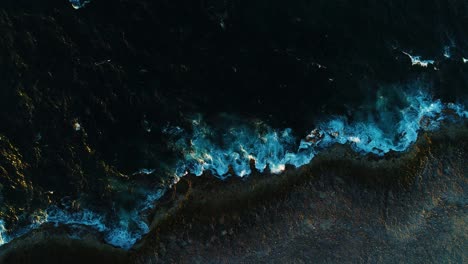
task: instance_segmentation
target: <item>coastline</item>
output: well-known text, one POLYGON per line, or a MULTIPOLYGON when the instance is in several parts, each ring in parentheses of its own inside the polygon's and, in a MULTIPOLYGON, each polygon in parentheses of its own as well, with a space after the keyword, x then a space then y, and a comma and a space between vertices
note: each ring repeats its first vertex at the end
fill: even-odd
POLYGON ((175 247, 193 247, 193 242, 180 242, 178 236, 183 229, 194 228, 197 238, 190 240, 213 241, 213 236, 204 229, 211 226, 218 233, 217 237, 234 237, 236 232, 231 228, 245 225, 246 229, 257 226, 247 215, 258 212, 259 208, 265 208, 277 202, 281 203, 288 200, 290 194, 294 193, 311 184, 322 186, 346 186, 376 193, 392 192, 395 197, 411 195, 418 177, 428 160, 428 156, 448 155, 450 151, 467 151, 468 128, 466 124, 448 126, 438 131, 420 134, 417 142, 408 151, 401 153, 391 153, 382 158, 371 155, 360 155, 351 150, 349 146, 336 145, 322 152, 307 165, 297 169, 288 169, 280 175, 273 175, 254 173, 246 179, 231 177, 223 181, 209 175, 185 177, 157 203, 149 234, 131 249, 126 251, 104 244, 95 237, 90 237, 83 240, 77 240, 62 236, 51 229, 39 229, 9 243, 0 249, 0 262, 7 263, 13 259, 18 263, 33 263, 38 257, 29 257, 43 254, 49 263, 55 258, 81 262, 88 258, 100 258, 106 263, 146 263, 148 258, 164 262, 169 258, 174 258, 174 253, 168 253, 168 249, 179 243, 188 245, 175 247), (223 228, 219 234, 218 225, 223 228), (454 148, 448 150, 449 145, 454 148))

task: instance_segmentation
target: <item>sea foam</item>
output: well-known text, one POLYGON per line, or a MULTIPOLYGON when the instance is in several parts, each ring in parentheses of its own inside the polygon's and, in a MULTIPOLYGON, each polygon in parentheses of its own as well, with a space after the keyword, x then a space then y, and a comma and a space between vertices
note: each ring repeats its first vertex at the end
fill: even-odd
POLYGON ((251 161, 255 162, 255 168, 262 173, 267 167, 270 172, 275 174, 283 171, 287 165, 299 167, 309 163, 321 150, 335 144, 348 144, 357 152, 364 154, 370 153, 381 156, 391 151, 400 152, 407 150, 417 139, 420 131, 431 131, 439 128, 441 122, 446 121, 454 122, 468 118, 468 112, 461 104, 447 103, 433 99, 429 94, 423 91, 419 91, 415 93, 404 94, 405 106, 392 112, 382 110, 362 121, 349 122, 345 116, 338 116, 322 122, 303 139, 297 145, 291 129, 277 130, 265 126, 259 127, 241 125, 225 129, 220 132, 209 126, 198 117, 192 121, 193 131, 191 137, 187 139, 180 139, 176 145, 184 154, 184 158, 178 164, 176 171, 177 177, 182 177, 188 174, 201 175, 207 171, 220 178, 230 177, 232 173, 240 177, 248 176, 251 172, 251 161))
MULTIPOLYGON (((172 145, 183 154, 174 169, 176 180, 188 174, 200 176, 208 171, 222 179, 232 176, 245 177, 252 173, 251 163, 256 171, 277 174, 285 170, 287 164, 298 167, 309 163, 320 151, 335 144, 347 144, 358 153, 382 156, 392 151, 399 152, 407 150, 417 139, 420 131, 430 131, 438 129, 442 122, 458 122, 468 118, 468 112, 463 105, 443 102, 432 98, 429 93, 422 91, 414 93, 402 93, 403 106, 397 109, 386 96, 379 96, 375 104, 374 114, 367 114, 367 118, 362 118, 358 121, 351 121, 343 116, 335 116, 318 123, 317 127, 299 141, 294 135, 292 129, 274 129, 260 122, 252 123, 243 123, 221 128, 210 126, 199 116, 193 119, 191 132, 185 131, 179 127, 165 127, 162 132, 177 136, 172 145)), ((0 220, 0 246, 30 231, 48 223, 57 226, 62 225, 91 228, 103 234, 106 242, 112 245, 126 249, 130 248, 144 235, 150 231, 145 219, 147 210, 154 209, 155 202, 165 193, 166 189, 148 191, 132 210, 116 209, 111 213, 99 212, 88 209, 73 211, 68 207, 62 208, 53 206, 44 211, 39 211, 31 217, 29 226, 10 231, 5 228, 5 223, 0 220)), ((137 173, 152 174, 154 170, 144 169, 137 173)), ((77 233, 70 237, 80 237, 77 233)))

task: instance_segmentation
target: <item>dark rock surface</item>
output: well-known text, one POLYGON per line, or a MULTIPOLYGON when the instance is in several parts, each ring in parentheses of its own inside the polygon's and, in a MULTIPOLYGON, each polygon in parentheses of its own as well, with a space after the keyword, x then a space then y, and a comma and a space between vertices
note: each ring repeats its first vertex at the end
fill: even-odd
POLYGON ((347 150, 335 149, 313 161, 310 166, 277 178, 273 177, 265 179, 254 178, 244 182, 211 183, 204 179, 188 179, 193 189, 189 194, 186 203, 181 205, 180 214, 161 222, 148 237, 142 247, 135 255, 139 257, 139 263, 308 263, 463 263, 467 256, 466 248, 467 244, 466 228, 467 144, 457 140, 466 137, 466 127, 461 137, 435 136, 421 140, 415 149, 403 156, 377 161, 349 159, 347 150))
MULTIPOLYGON (((356 106, 374 100, 379 86, 404 84, 413 79, 421 79, 433 83, 436 96, 447 100, 467 102, 468 66, 460 58, 468 56, 468 3, 462 0, 322 1, 285 1, 95 0, 81 10, 74 10, 66 0, 4 0, 0 6, 0 217, 12 225, 26 220, 27 213, 69 197, 80 204, 109 209, 115 201, 126 201, 121 195, 139 184, 156 185, 166 180, 164 168, 174 158, 166 144, 167 139, 159 131, 167 124, 184 124, 186 116, 192 113, 202 113, 209 119, 222 112, 263 120, 274 127, 292 127, 300 134, 313 127, 314 119, 324 115, 345 113, 356 106), (436 65, 426 68, 414 66, 402 50, 436 60, 436 65), (139 168, 161 168, 160 174, 147 177, 131 176, 139 168), (443 58, 444 46, 453 45, 451 59, 443 58)), ((334 220, 309 224, 319 230, 317 248, 305 242, 299 243, 301 235, 317 234, 307 230, 309 214, 299 221, 296 217, 303 209, 293 212, 301 193, 319 188, 313 184, 306 184, 277 204, 285 214, 281 221, 295 226, 306 225, 304 231, 293 230, 288 242, 284 241, 288 230, 279 230, 277 239, 273 238, 274 223, 261 217, 275 218, 270 214, 259 216, 266 230, 232 242, 223 239, 230 236, 230 229, 218 229, 209 235, 220 249, 241 250, 225 254, 240 261, 268 260, 260 255, 249 255, 246 250, 265 233, 268 243, 282 241, 271 253, 279 252, 278 259, 294 253, 294 248, 312 247, 309 256, 322 253, 325 261, 328 257, 323 249, 338 246, 325 238, 326 227, 331 225, 334 232, 350 232, 357 227, 342 226, 334 220)), ((339 208, 346 220, 361 204, 365 223, 381 218, 374 210, 383 210, 381 206, 366 208, 366 199, 383 200, 375 190, 352 201, 346 200, 361 187, 345 187, 338 185, 336 203, 350 203, 350 208, 339 208)), ((383 262, 399 251, 392 240, 387 243, 369 235, 383 226, 374 226, 356 235, 344 235, 347 246, 341 249, 351 253, 376 245, 376 250, 390 249, 388 258, 382 254, 383 262), (352 248, 355 236, 361 239, 360 246, 352 248)), ((429 230, 449 219, 453 225, 444 226, 458 231, 465 216, 449 203, 438 217, 427 218, 429 230)), ((176 237, 175 243, 163 242, 167 259, 180 260, 176 252, 182 248, 194 251, 195 246, 176 237)), ((218 253, 213 246, 199 261, 224 260, 209 254, 218 253)), ((326 198, 332 194, 334 183, 327 182, 322 189, 326 198)), ((403 245, 416 246, 421 254, 427 249, 409 238, 403 245)), ((326 207, 313 190, 310 202, 326 207)), ((431 236, 444 237, 444 230, 434 230, 431 236)), ((259 246, 257 253, 268 255, 268 248, 259 246)), ((458 263, 459 249, 455 248, 453 261, 458 263)), ((327 208, 317 213, 324 215, 334 213, 327 208)), ((457 238, 448 236, 444 243, 455 242, 457 238)), ((274 211, 274 204, 266 204, 267 211, 274 211)), ((378 256, 358 255, 374 261, 378 256)), ((443 163, 447 157, 435 157, 443 163)))
POLYGON ((359 158, 346 147, 338 146, 323 154, 307 166, 296 171, 291 170, 281 175, 255 175, 245 181, 234 178, 224 181, 208 177, 186 177, 159 202, 152 231, 142 242, 129 252, 113 249, 109 246, 97 244, 94 238, 77 241, 62 238, 64 242, 57 244, 57 239, 52 230, 36 232, 25 238, 8 244, 0 259, 6 263, 38 263, 43 260, 49 263, 82 263, 86 261, 100 261, 104 263, 180 263, 393 263, 463 263, 466 258, 466 192, 468 168, 466 164, 468 150, 466 126, 438 134, 424 136, 412 150, 405 154, 374 161, 368 157, 359 158))

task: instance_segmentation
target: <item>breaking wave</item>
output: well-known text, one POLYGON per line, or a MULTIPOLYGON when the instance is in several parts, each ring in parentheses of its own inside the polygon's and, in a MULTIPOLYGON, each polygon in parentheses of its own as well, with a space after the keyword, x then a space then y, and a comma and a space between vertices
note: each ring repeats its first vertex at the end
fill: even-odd
POLYGON ((391 151, 400 152, 407 150, 416 140, 420 131, 429 131, 437 129, 443 121, 455 122, 468 117, 468 113, 462 105, 451 103, 444 103, 440 100, 434 100, 428 92, 421 91, 403 95, 404 108, 391 110, 392 104, 386 96, 379 96, 376 105, 376 114, 367 113, 366 121, 358 121, 350 122, 345 116, 338 116, 321 123, 297 144, 291 129, 275 130, 266 126, 250 126, 244 125, 227 128, 220 132, 204 123, 199 117, 192 121, 193 132, 191 137, 180 139, 176 145, 184 154, 183 160, 179 162, 176 171, 177 177, 182 177, 190 173, 199 176, 208 171, 220 178, 225 178, 234 174, 241 177, 251 174, 251 161, 255 163, 255 169, 262 172, 268 169, 272 173, 281 173, 287 165, 299 167, 309 163, 321 150, 335 144, 348 144, 357 152, 364 154, 370 153, 381 156, 391 151))
MULTIPOLYGON (((162 131, 173 136, 175 149, 182 153, 182 157, 173 170, 177 179, 188 174, 201 175, 208 171, 222 179, 233 175, 244 177, 252 173, 251 165, 260 172, 281 173, 287 165, 299 167, 309 163, 320 151, 334 144, 347 144, 358 153, 382 156, 392 151, 399 152, 407 150, 417 139, 420 131, 431 131, 439 128, 442 122, 457 122, 468 118, 468 112, 462 104, 446 103, 432 98, 428 92, 421 91, 414 93, 399 93, 400 104, 395 103, 391 97, 384 95, 379 95, 372 111, 361 113, 358 121, 342 116, 337 116, 319 123, 316 128, 299 141, 294 135, 292 129, 276 130, 260 122, 254 123, 235 123, 234 125, 218 127, 209 125, 200 117, 193 119, 191 133, 179 127, 167 127, 162 131), (398 109, 394 105, 401 105, 398 109)), ((62 225, 91 228, 103 234, 106 242, 112 245, 126 249, 130 248, 145 234, 150 231, 145 219, 147 210, 154 208, 155 203, 165 192, 164 188, 149 193, 131 210, 115 208, 113 213, 100 213, 90 210, 73 211, 68 208, 52 207, 31 217, 28 227, 12 232, 5 228, 4 222, 0 220, 0 246, 45 224, 62 225)), ((155 170, 143 169, 139 173, 151 174, 155 170)))
MULTIPOLYGON (((38 211, 30 217, 30 224, 13 232, 8 232, 4 225, 4 221, 0 220, 0 246, 6 243, 46 224, 50 224, 56 227, 61 226, 73 227, 81 230, 84 228, 90 228, 103 234, 106 243, 122 248, 128 249, 134 245, 141 237, 149 232, 149 227, 145 219, 147 210, 153 208, 155 201, 159 199, 164 194, 165 190, 161 189, 147 195, 145 199, 139 203, 137 207, 132 210, 128 211, 121 209, 113 215, 98 212, 86 209, 74 211, 69 208, 60 208, 56 206, 52 206, 44 211, 38 211)), ((78 232, 68 234, 74 238, 79 238, 78 232)))
POLYGON ((91 0, 69 0, 70 3, 74 9, 79 9, 84 7, 91 2, 89 1, 91 0))

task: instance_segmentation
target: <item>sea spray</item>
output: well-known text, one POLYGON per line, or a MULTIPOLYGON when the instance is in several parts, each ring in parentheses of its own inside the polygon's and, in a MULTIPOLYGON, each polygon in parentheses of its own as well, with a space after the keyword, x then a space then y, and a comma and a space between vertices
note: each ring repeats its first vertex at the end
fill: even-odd
MULTIPOLYGON (((154 207, 154 203, 165 193, 165 189, 159 189, 146 195, 146 198, 139 202, 137 206, 132 210, 128 211, 124 210, 119 210, 116 214, 94 211, 89 209, 77 210, 73 211, 68 208, 61 208, 57 206, 52 206, 44 211, 38 211, 31 215, 30 220, 30 224, 25 227, 21 227, 8 233, 4 221, 0 220, 0 246, 6 243, 46 224, 51 224, 57 227, 63 225, 74 227, 78 230, 85 228, 90 228, 103 234, 106 242, 117 247, 128 249, 132 246, 144 235, 149 232, 149 228, 145 220, 145 212, 154 207)), ((78 232, 75 234, 70 234, 70 237, 79 238, 78 232)))
POLYGON ((0 246, 4 244, 9 242, 8 236, 7 235, 7 231, 5 227, 5 224, 3 220, 0 220, 0 246))
POLYGON ((388 117, 388 113, 382 111, 364 121, 349 122, 345 116, 337 116, 321 123, 297 145, 291 129, 277 130, 270 128, 242 125, 227 128, 220 132, 209 126, 199 118, 192 120, 193 132, 189 139, 180 139, 177 144, 179 149, 184 153, 184 159, 179 162, 175 172, 178 177, 182 177, 190 173, 199 176, 208 171, 220 178, 231 176, 231 169, 236 176, 244 177, 251 173, 250 162, 254 160, 256 169, 262 173, 268 166, 270 173, 281 173, 287 165, 299 167, 309 163, 319 151, 334 144, 348 144, 357 152, 364 154, 370 153, 381 156, 391 151, 400 152, 407 150, 417 139, 419 131, 431 131, 439 128, 442 121, 450 121, 455 122, 468 117, 468 112, 462 105, 451 103, 444 103, 440 100, 433 100, 429 93, 422 91, 404 94, 405 106, 388 117))
POLYGON ((89 1, 91 0, 69 0, 70 3, 74 9, 80 9, 84 7, 91 2, 89 1))
MULTIPOLYGON (((376 102, 377 113, 362 121, 349 121, 345 116, 336 116, 319 123, 305 138, 298 140, 291 129, 276 130, 260 122, 252 124, 244 123, 228 127, 211 127, 199 116, 191 121, 192 129, 190 133, 178 127, 164 127, 163 132, 179 139, 171 143, 175 149, 183 153, 182 158, 176 165, 174 172, 176 181, 187 174, 201 175, 207 171, 222 179, 234 175, 245 177, 252 173, 251 161, 255 162, 253 167, 260 172, 268 171, 274 174, 284 171, 287 165, 299 167, 309 163, 320 151, 335 144, 347 144, 358 153, 382 156, 391 151, 400 152, 407 150, 417 139, 420 131, 431 131, 439 128, 443 121, 456 122, 468 118, 468 112, 463 105, 435 100, 427 92, 419 91, 415 93, 403 94, 404 107, 394 110, 388 109, 390 104, 385 96, 380 96, 376 102)), ((154 203, 166 192, 165 187, 146 193, 133 209, 125 210, 116 205, 116 209, 106 213, 85 209, 74 211, 70 208, 61 208, 54 206, 32 215, 29 226, 10 231, 5 228, 5 223, 0 220, 0 246, 45 224, 62 225, 91 228, 102 233, 106 242, 112 245, 126 249, 130 248, 144 235, 150 231, 145 219, 147 210, 154 209, 154 203)), ((151 174, 155 170, 143 169, 138 173, 151 174)), ((71 237, 80 237, 72 233, 71 237)))

